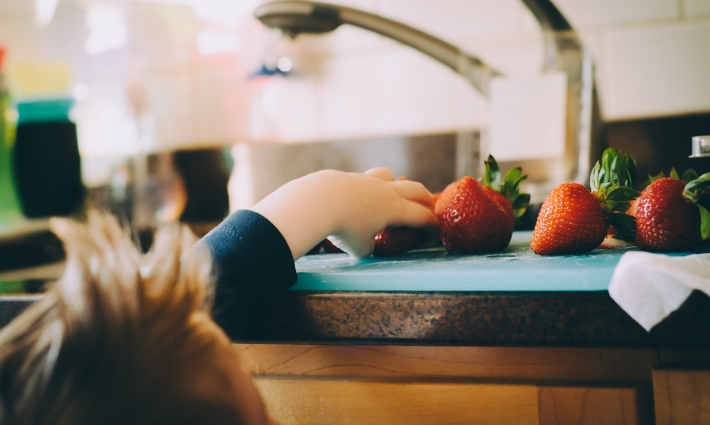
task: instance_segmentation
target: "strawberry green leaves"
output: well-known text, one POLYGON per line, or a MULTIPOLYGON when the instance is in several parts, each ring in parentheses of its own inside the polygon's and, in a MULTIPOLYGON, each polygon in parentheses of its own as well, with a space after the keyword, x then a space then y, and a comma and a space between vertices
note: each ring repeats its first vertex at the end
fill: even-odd
POLYGON ((704 207, 698 204, 700 211, 700 229, 701 239, 704 240, 710 239, 710 211, 704 207))
POLYGON ((637 170, 635 162, 631 156, 622 151, 618 151, 612 148, 608 148, 604 152, 600 161, 596 163, 590 175, 590 184, 591 190, 599 199, 607 220, 616 230, 615 238, 623 240, 633 240, 635 236, 635 218, 625 213, 633 200, 639 197, 640 193, 632 187, 637 177, 637 170))
MULTIPOLYGON (((677 170, 673 167, 668 177, 678 179, 687 184, 688 183, 698 178, 698 173, 693 169, 688 169, 679 176, 677 170)), ((644 182, 638 185, 639 192, 655 181, 666 177, 665 172, 661 172, 655 175, 648 175, 648 179, 644 182)))
POLYGON ((609 201, 623 201, 632 200, 636 198, 640 195, 638 191, 630 187, 624 186, 619 186, 608 192, 606 199, 609 201))
POLYGON ((616 230, 615 239, 631 241, 635 240, 636 228, 635 218, 625 213, 607 213, 606 217, 608 221, 616 230))
POLYGON ((503 177, 499 167, 493 156, 489 155, 488 159, 484 162, 485 168, 484 181, 484 185, 503 196, 511 203, 516 220, 523 215, 530 201, 530 195, 526 193, 520 193, 520 187, 523 181, 527 179, 527 175, 523 175, 522 171, 520 167, 510 169, 503 177))
POLYGON ((602 201, 602 205, 606 213, 619 212, 624 212, 629 208, 630 202, 640 196, 639 192, 632 188, 634 181, 637 176, 637 172, 635 162, 631 156, 621 151, 617 151, 612 148, 608 148, 604 152, 600 161, 597 162, 590 175, 590 183, 591 191, 595 193, 602 201))
POLYGON ((692 201, 696 203, 700 202, 710 196, 710 173, 705 173, 696 179, 687 183, 684 189, 684 196, 692 201))
POLYGON ((591 191, 605 196, 617 187, 621 186, 632 187, 637 175, 637 171, 635 162, 631 156, 622 151, 617 151, 612 148, 607 148, 603 153, 601 161, 597 162, 590 175, 590 183, 591 191))
POLYGON ((689 169, 684 172, 680 178, 680 180, 687 184, 688 183, 696 179, 699 177, 696 171, 692 169, 689 169))
POLYGON ((687 183, 682 194, 699 207, 700 213, 700 230, 701 238, 704 240, 710 239, 710 173, 706 173, 687 183))
POLYGON ((485 168, 484 181, 484 185, 492 189, 497 192, 499 192, 501 183, 501 174, 499 166, 491 154, 488 158, 484 163, 485 168))

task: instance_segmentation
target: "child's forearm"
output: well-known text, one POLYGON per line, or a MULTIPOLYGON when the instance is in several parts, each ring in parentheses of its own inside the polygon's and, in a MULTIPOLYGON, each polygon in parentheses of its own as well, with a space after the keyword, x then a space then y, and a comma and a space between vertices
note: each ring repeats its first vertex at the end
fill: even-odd
POLYGON ((265 217, 280 231, 290 248, 294 260, 299 258, 336 230, 338 220, 330 199, 328 199, 331 188, 327 173, 315 173, 290 182, 281 187, 258 203, 250 209, 265 217))
POLYGON ((214 319, 233 339, 241 336, 251 320, 266 303, 284 291, 296 281, 294 261, 331 234, 347 252, 359 257, 369 255, 374 247, 374 235, 389 225, 420 226, 437 224, 436 218, 431 209, 431 195, 421 184, 409 181, 394 181, 392 173, 385 169, 376 169, 363 174, 323 171, 292 181, 268 196, 253 207, 252 211, 244 210, 235 212, 201 240, 197 246, 209 249, 213 259, 215 287, 214 319))
POLYGON ((295 261, 328 236, 332 236, 345 251, 357 257, 365 257, 373 251, 375 234, 389 225, 418 227, 437 224, 437 220, 431 209, 431 195, 421 184, 410 181, 395 181, 390 171, 386 169, 373 169, 364 174, 350 173, 328 170, 314 173, 288 183, 255 205, 252 210, 267 218, 282 233, 290 248, 295 261))

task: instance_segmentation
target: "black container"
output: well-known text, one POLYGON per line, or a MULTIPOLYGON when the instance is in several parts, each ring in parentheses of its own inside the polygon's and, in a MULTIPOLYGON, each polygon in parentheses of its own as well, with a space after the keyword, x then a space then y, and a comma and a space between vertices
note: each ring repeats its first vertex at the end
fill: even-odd
POLYGON ((68 215, 75 211, 82 202, 84 190, 81 178, 81 167, 75 123, 67 121, 18 123, 13 157, 17 189, 24 216, 31 218, 45 217, 59 215, 68 215))

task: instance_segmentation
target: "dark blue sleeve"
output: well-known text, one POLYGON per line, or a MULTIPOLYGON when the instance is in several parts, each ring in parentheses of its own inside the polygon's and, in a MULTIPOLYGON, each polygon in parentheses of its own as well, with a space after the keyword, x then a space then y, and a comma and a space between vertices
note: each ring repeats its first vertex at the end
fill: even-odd
POLYGON ((285 291, 296 282, 295 266, 290 249, 280 232, 265 218, 259 214, 248 210, 241 210, 232 214, 197 243, 207 245, 213 257, 213 276, 215 284, 215 297, 213 311, 213 318, 233 340, 238 339, 246 330, 250 322, 263 308, 266 304, 285 291))

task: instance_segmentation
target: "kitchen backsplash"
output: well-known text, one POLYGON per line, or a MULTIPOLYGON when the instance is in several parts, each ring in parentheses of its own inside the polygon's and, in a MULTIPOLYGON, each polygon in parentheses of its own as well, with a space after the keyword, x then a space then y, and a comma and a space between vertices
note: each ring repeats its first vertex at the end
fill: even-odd
MULTIPOLYGON (((342 27, 331 35, 303 38, 283 42, 282 53, 294 56, 294 71, 301 76, 292 85, 288 78, 261 87, 263 101, 269 102, 272 121, 269 130, 277 139, 303 140, 305 135, 294 132, 292 122, 301 120, 299 131, 307 132, 322 140, 371 134, 438 132, 464 127, 482 127, 488 123, 490 112, 486 101, 452 72, 411 49, 356 28, 342 27)), ((556 4, 580 33, 595 62, 597 83, 604 121, 619 121, 697 113, 710 111, 710 43, 710 0, 555 0, 556 4)), ((507 74, 518 75, 537 72, 542 64, 542 46, 538 23, 519 0, 438 0, 350 0, 339 3, 378 13, 432 33, 478 55, 507 74)))
MULTIPOLYGON (((89 55, 89 31, 83 5, 102 2, 62 0, 51 23, 43 28, 34 27, 33 1, 5 0, 0 3, 0 44, 8 45, 10 62, 60 60, 74 64, 78 100, 76 110, 82 154, 89 156, 136 152, 141 131, 151 133, 149 147, 156 150, 250 142, 295 142, 341 140, 419 134, 441 134, 486 127, 491 119, 488 102, 453 72, 412 49, 363 30, 346 26, 327 36, 304 36, 291 41, 268 33, 244 11, 243 18, 229 25, 210 23, 206 25, 184 4, 110 1, 103 3, 119 5, 128 24, 127 46, 89 55), (245 78, 265 62, 271 67, 279 56, 289 57, 294 67, 288 76, 245 78), (128 93, 142 84, 149 86, 145 92, 148 120, 142 127, 135 124, 143 118, 132 108, 128 93), (213 53, 201 48, 205 29, 218 40, 236 40, 232 48, 213 53), (150 72, 140 74, 134 67, 151 65, 150 72), (145 81, 130 81, 137 75, 149 75, 145 81), (196 56, 185 55, 190 49, 202 52, 196 56)), ((608 122, 710 112, 710 0, 558 0, 554 1, 579 32, 594 61, 603 118, 608 122)), ((527 75, 540 70, 543 52, 538 24, 520 0, 339 0, 334 2, 374 12, 428 31, 479 56, 509 75, 527 75)), ((239 0, 255 5, 258 0, 239 0)))

